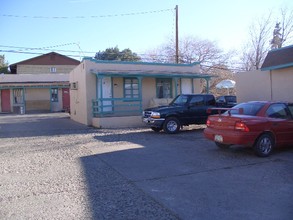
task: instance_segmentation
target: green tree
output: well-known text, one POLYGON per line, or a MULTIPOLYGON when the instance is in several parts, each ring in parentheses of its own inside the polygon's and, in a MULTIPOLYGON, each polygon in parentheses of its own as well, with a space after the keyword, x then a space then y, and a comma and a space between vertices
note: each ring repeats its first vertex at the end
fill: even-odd
POLYGON ((140 57, 135 53, 134 53, 129 49, 130 48, 122 50, 121 52, 117 46, 114 48, 108 48, 104 51, 100 51, 96 53, 95 58, 95 59, 100 60, 121 61, 141 61, 141 57, 140 57))
POLYGON ((8 64, 5 60, 5 56, 4 55, 0 55, 0 75, 2 73, 6 74, 9 73, 8 66, 8 64))

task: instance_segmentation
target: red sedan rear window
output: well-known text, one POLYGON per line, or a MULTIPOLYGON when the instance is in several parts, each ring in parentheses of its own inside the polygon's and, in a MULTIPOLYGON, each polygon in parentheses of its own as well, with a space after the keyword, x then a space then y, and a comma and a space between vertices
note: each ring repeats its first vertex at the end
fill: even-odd
POLYGON ((232 110, 231 109, 231 114, 234 115, 240 114, 238 109, 237 111, 236 109, 243 108, 241 109, 243 109, 243 113, 244 115, 248 115, 255 116, 265 104, 263 103, 256 102, 254 103, 242 103, 237 105, 233 107, 236 110, 232 110))
POLYGON ((293 102, 291 105, 291 102, 288 106, 289 109, 292 117, 293 119, 293 102))

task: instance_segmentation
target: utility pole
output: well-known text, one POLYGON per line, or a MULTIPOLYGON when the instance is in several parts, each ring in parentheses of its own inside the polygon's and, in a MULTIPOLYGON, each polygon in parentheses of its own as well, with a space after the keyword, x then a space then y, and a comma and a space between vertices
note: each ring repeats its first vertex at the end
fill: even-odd
POLYGON ((179 61, 179 46, 178 31, 178 6, 177 4, 175 8, 176 12, 176 40, 175 38, 176 44, 176 62, 178 65, 179 61))

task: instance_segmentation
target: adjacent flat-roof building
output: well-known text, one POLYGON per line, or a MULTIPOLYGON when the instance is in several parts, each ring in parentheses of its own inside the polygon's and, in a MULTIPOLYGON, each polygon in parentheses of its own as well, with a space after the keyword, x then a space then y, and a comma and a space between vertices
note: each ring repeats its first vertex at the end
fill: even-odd
POLYGON ((69 111, 70 106, 69 79, 69 72, 81 63, 80 62, 72 58, 53 52, 39 56, 10 65, 11 74, 0 74, 0 112, 5 113, 11 113, 40 112, 44 111, 48 112, 69 111))
POLYGON ((241 102, 253 100, 265 100, 282 101, 286 101, 293 102, 293 85, 292 87, 293 79, 293 45, 269 51, 260 70, 245 72, 240 73, 236 74, 237 96, 237 101, 241 102))

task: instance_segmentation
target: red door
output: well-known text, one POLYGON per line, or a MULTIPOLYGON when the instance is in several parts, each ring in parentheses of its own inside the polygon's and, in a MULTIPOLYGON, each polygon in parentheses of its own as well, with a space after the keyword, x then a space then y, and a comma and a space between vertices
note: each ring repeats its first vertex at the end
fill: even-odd
POLYGON ((1 90, 1 106, 2 112, 11 112, 10 96, 10 90, 1 90))
POLYGON ((62 94, 63 110, 64 110, 68 112, 70 111, 70 97, 69 88, 63 88, 62 90, 62 94))

